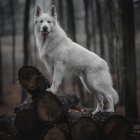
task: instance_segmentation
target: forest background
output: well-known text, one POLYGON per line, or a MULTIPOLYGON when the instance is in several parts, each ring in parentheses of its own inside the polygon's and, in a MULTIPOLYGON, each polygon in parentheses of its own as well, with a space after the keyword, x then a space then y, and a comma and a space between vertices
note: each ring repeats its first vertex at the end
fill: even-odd
MULTIPOLYGON (((96 53, 107 61, 112 75, 115 89, 118 91, 120 98, 116 111, 118 113, 126 116, 133 121, 140 121, 140 17, 140 0, 0 0, 0 103, 1 101, 0 110, 0 115, 7 114, 13 114, 15 107, 20 105, 25 99, 27 95, 23 91, 18 83, 17 77, 18 69, 25 65, 33 65, 40 69, 46 76, 49 79, 48 73, 39 58, 34 35, 34 8, 39 4, 46 12, 51 4, 55 4, 57 9, 59 22, 62 27, 70 38, 84 47, 96 53)), ((92 107, 94 103, 94 99, 89 94, 85 94, 85 91, 78 77, 74 76, 72 78, 68 77, 64 80, 64 84, 63 88, 64 92, 74 92, 80 100, 80 104, 87 107, 92 107)))

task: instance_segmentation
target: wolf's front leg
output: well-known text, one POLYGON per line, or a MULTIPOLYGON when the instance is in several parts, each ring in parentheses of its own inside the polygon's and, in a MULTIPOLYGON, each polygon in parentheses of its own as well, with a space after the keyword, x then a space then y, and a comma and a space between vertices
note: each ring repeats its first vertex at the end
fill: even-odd
POLYGON ((60 62, 58 62, 55 64, 54 69, 53 78, 51 87, 48 89, 46 90, 49 91, 50 91, 55 94, 57 93, 58 89, 62 82, 62 80, 64 77, 65 70, 65 66, 64 63, 59 61, 60 62))

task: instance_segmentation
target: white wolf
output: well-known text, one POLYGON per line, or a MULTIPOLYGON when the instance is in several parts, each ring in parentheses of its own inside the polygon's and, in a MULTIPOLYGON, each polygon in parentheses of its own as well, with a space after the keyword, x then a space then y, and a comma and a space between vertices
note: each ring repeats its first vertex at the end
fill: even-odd
POLYGON ((47 90, 50 91, 54 93, 55 94, 57 92, 66 71, 72 71, 78 74, 83 84, 89 93, 90 92, 91 94, 95 93, 95 97, 97 98, 97 106, 93 114, 97 112, 102 110, 104 106, 104 99, 108 102, 107 111, 114 111, 114 106, 118 101, 118 95, 117 93, 112 86, 112 81, 111 76, 109 72, 109 69, 106 62, 101 58, 94 53, 77 44, 67 37, 66 33, 63 30, 59 25, 57 19, 56 7, 53 4, 48 11, 47 13, 44 13, 38 5, 35 12, 35 19, 34 17, 35 25, 35 34, 41 60, 42 60, 50 73, 50 74, 52 78, 52 83, 51 88, 47 90))

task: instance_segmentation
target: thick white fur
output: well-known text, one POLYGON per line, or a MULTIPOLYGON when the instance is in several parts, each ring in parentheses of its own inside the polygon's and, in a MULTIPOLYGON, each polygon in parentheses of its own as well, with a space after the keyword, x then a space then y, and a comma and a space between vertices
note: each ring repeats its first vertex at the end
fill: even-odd
POLYGON ((93 93, 95 93, 94 91, 96 91, 96 97, 98 101, 96 110, 92 113, 94 114, 99 111, 103 109, 104 105, 103 103, 104 99, 108 101, 108 106, 107 111, 114 111, 114 106, 118 101, 118 95, 117 93, 112 86, 112 81, 111 76, 109 72, 109 69, 106 62, 101 58, 94 53, 88 50, 69 39, 66 34, 63 30, 59 25, 57 21, 57 16, 55 8, 53 5, 47 13, 43 13, 43 12, 40 7, 37 7, 35 15, 35 34, 41 60, 43 61, 46 67, 49 71, 52 78, 52 84, 49 90, 55 94, 57 92, 66 71, 72 71, 78 74, 81 80, 88 92, 93 93), (43 26, 47 26, 47 32, 43 32, 43 29, 42 31, 43 26))

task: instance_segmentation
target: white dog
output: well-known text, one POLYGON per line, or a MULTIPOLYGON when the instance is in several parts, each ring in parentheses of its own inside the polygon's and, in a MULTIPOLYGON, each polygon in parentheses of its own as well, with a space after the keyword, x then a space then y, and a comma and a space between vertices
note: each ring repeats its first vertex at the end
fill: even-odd
POLYGON ((118 95, 117 93, 112 86, 112 82, 111 75, 110 75, 108 67, 105 61, 94 53, 77 44, 67 37, 66 33, 63 30, 59 25, 57 19, 57 15, 55 6, 51 6, 47 13, 43 13, 42 9, 38 6, 37 7, 35 13, 35 19, 34 17, 35 25, 35 34, 41 60, 45 63, 45 65, 49 71, 52 78, 52 83, 51 88, 47 90, 50 91, 54 93, 55 94, 57 92, 66 71, 72 71, 77 74, 80 78, 83 84, 89 93, 93 94, 95 90, 96 92, 95 98, 96 97, 98 102, 96 110, 92 113, 94 114, 99 111, 103 109, 104 105, 103 103, 104 99, 108 101, 108 104, 107 111, 111 111, 114 112, 114 106, 118 101, 118 95))

